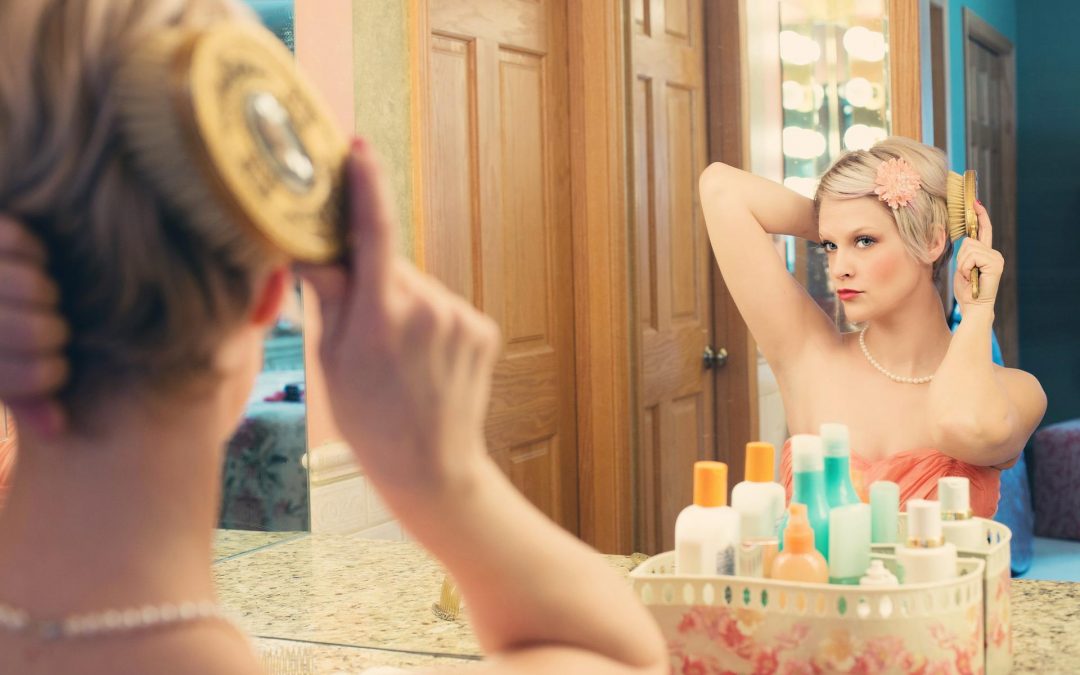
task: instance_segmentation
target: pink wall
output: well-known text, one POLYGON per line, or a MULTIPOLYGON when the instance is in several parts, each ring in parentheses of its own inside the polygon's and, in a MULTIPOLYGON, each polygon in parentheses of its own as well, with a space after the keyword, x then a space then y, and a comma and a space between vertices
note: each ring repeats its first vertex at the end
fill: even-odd
MULTIPOLYGON (((355 131, 353 35, 352 0, 295 0, 295 51, 300 66, 327 98, 333 112, 344 132, 351 137, 355 131)), ((330 413, 323 372, 318 361, 318 345, 321 334, 321 321, 314 292, 305 287, 304 294, 305 366, 306 370, 308 417, 308 450, 342 439, 334 424, 330 413)))

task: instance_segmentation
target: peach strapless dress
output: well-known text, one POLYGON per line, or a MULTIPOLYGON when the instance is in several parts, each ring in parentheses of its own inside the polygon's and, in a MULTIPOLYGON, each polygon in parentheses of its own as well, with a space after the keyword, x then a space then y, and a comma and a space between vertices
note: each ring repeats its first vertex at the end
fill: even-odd
MULTIPOLYGON (((932 449, 921 449, 901 452, 874 462, 867 461, 853 453, 850 462, 852 482, 860 498, 865 502, 869 502, 869 485, 876 481, 883 480, 898 483, 900 491, 900 510, 906 510, 906 502, 910 499, 936 499, 938 478, 949 476, 967 477, 970 482, 970 495, 972 512, 977 516, 991 518, 996 511, 1000 494, 1000 472, 999 468, 976 466, 957 460, 932 449)), ((789 439, 782 448, 781 481, 785 488, 789 503, 792 493, 792 471, 789 439)))

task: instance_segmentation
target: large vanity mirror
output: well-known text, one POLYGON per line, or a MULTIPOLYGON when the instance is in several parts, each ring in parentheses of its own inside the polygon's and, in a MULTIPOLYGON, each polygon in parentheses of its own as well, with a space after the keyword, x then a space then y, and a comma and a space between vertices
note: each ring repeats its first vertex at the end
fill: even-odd
MULTIPOLYGON (((305 531, 310 529, 310 492, 306 458, 307 448, 307 414, 302 299, 298 282, 287 294, 282 312, 265 337, 263 369, 254 385, 242 420, 228 444, 223 472, 222 505, 219 525, 220 529, 277 532, 305 531)), ((249 0, 262 21, 292 50, 294 46, 294 0, 249 0)))

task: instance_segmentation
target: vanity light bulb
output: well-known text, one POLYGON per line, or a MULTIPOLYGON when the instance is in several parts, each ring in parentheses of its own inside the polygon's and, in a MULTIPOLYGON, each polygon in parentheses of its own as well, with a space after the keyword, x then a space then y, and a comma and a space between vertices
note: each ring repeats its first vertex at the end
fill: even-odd
POLYGON ((886 47, 884 35, 861 26, 857 26, 849 29, 845 32, 842 41, 845 49, 852 58, 870 62, 882 61, 886 52, 886 47))
POLYGON ((800 127, 785 127, 782 133, 783 153, 788 156, 797 159, 815 159, 826 153, 827 143, 825 136, 817 131, 800 127))
POLYGON ((811 38, 789 30, 780 32, 779 39, 781 60, 787 63, 799 66, 806 65, 816 62, 821 56, 821 47, 811 38))
POLYGON ((845 148, 849 150, 867 150, 879 141, 884 140, 888 135, 885 129, 878 127, 872 127, 861 124, 855 124, 848 129, 844 134, 843 140, 845 148))

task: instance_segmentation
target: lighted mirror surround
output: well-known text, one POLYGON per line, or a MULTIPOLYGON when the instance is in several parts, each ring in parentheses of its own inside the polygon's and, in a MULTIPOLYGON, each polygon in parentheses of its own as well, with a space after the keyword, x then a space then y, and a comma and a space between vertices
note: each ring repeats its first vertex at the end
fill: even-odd
MULTIPOLYGON (((887 136, 891 128, 890 114, 886 0, 781 0, 779 54, 781 65, 782 136, 784 185, 812 198, 821 175, 846 150, 865 149, 887 136)), ((784 237, 788 268, 804 283, 813 298, 831 316, 843 321, 827 273, 824 254, 815 243, 784 237)))

